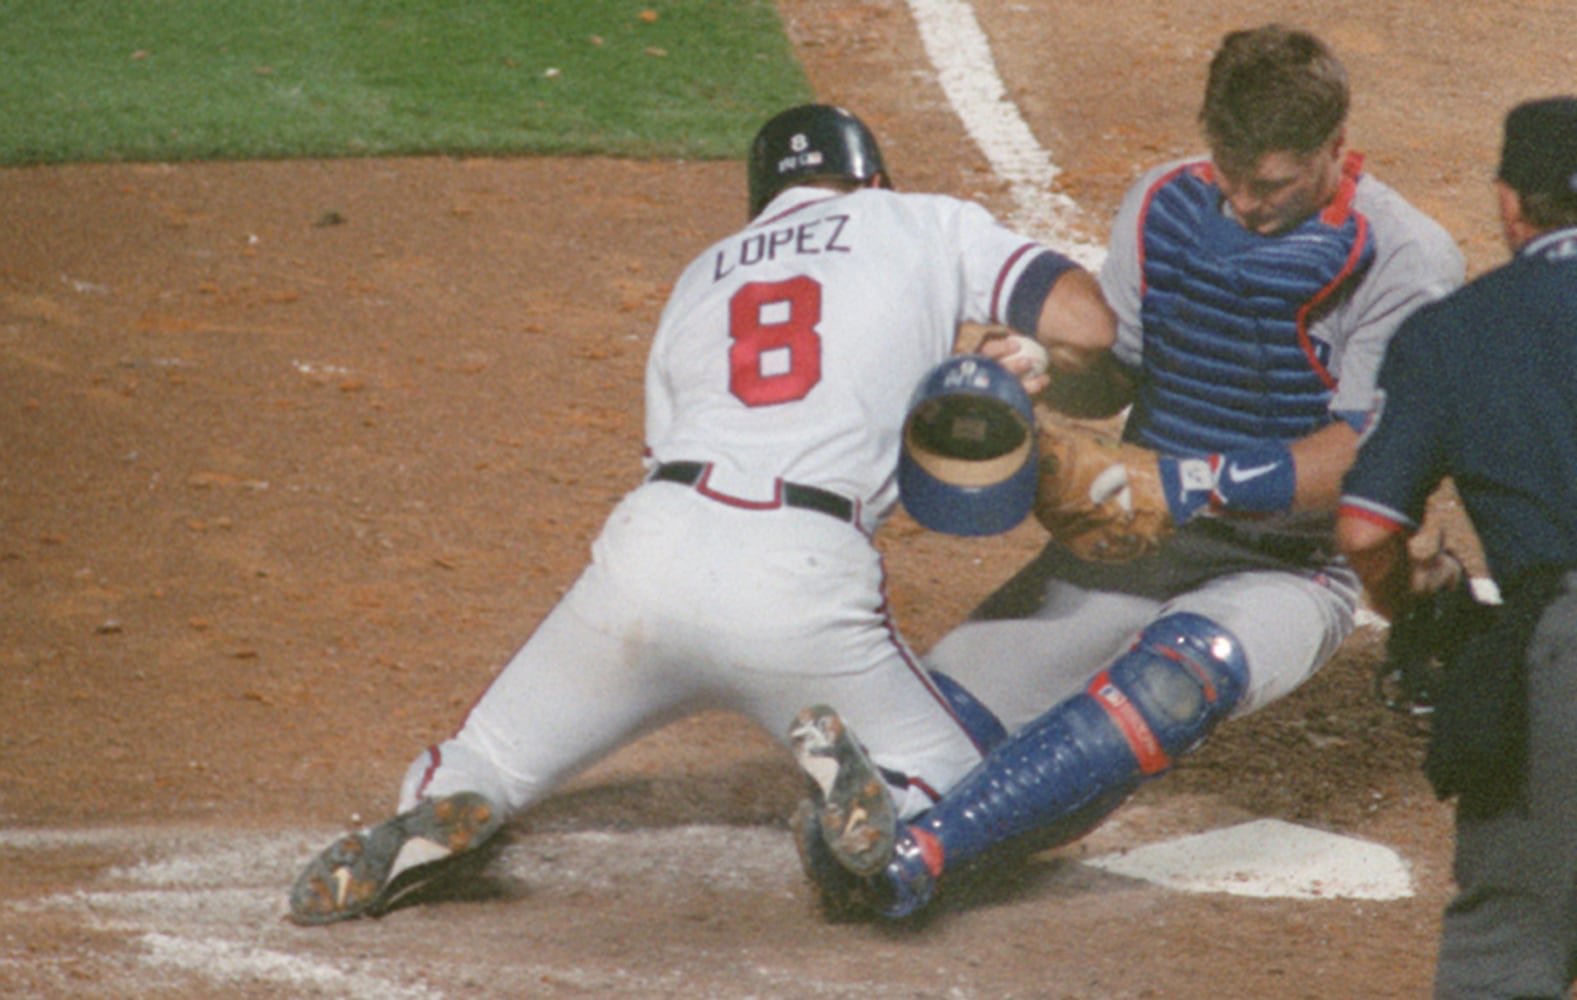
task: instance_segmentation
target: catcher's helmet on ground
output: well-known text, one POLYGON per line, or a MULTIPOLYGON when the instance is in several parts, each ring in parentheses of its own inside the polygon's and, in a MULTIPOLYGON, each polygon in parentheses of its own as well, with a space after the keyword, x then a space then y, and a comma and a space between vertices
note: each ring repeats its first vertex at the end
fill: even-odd
POLYGON ((967 354, 955 356, 932 370, 917 389, 904 425, 899 471, 900 496, 906 510, 920 524, 935 531, 964 536, 994 535, 1016 527, 1030 512, 1036 495, 1038 462, 1032 404, 1020 381, 997 362, 980 355, 967 354))
POLYGON ((874 135, 856 116, 841 108, 820 104, 804 104, 778 113, 760 128, 751 146, 748 166, 750 217, 754 219, 772 198, 789 186, 818 178, 842 178, 862 183, 878 177, 882 187, 892 187, 874 135))

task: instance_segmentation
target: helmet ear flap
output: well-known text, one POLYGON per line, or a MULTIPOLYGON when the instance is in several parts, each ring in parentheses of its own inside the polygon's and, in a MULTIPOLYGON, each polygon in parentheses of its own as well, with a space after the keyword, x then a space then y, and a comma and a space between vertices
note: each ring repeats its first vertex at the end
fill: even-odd
POLYGON ((875 179, 882 188, 893 187, 874 136, 861 120, 842 108, 821 104, 806 104, 780 112, 761 127, 751 145, 748 168, 750 218, 754 218, 783 189, 814 178, 840 178, 862 184, 875 179))

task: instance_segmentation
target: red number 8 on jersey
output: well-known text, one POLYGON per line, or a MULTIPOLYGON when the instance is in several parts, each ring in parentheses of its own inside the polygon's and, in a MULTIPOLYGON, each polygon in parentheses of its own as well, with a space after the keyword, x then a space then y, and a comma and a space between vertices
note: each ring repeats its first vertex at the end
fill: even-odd
POLYGON ((820 283, 804 275, 782 281, 749 283, 740 288, 730 300, 730 392, 748 406, 765 406, 798 400, 804 397, 821 379, 821 338, 815 328, 821 317, 822 291, 820 283))

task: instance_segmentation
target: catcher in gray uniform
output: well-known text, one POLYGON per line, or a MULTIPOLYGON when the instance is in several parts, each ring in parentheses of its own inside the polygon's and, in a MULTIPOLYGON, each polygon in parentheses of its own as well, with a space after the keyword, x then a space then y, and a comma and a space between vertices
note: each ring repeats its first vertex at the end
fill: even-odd
POLYGON ((1385 345, 1405 315, 1462 283, 1464 263, 1449 234, 1364 169, 1362 156, 1346 149, 1347 78, 1338 58, 1307 32, 1272 25, 1227 34, 1212 60, 1200 119, 1211 155, 1155 167, 1133 184, 1116 217, 1100 284, 1119 321, 1118 343, 1094 374, 1056 378, 1037 415, 1042 474, 1036 512, 1053 537, 1045 549, 930 652, 927 667, 960 682, 999 717, 1009 735, 928 813, 903 825, 884 822, 893 813, 860 801, 867 762, 833 705, 812 708, 797 749, 807 772, 821 774, 800 839, 805 866, 827 900, 903 917, 928 903, 939 878, 1006 844, 1039 849, 1081 836, 1122 803, 1144 781, 1165 772, 1226 719, 1247 714, 1293 691, 1329 660, 1352 628, 1359 584, 1335 552, 1332 528, 1342 475, 1353 459, 1385 345), (1094 431, 1129 406, 1119 438, 1094 431), (837 762, 840 781, 826 781, 828 757, 837 762))

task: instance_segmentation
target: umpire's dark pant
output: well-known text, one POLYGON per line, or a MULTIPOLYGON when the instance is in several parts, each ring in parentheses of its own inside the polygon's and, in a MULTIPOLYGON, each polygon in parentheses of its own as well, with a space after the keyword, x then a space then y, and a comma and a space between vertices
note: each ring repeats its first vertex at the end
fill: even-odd
POLYGON ((1529 771, 1520 803, 1491 820, 1458 816, 1454 873, 1459 891, 1445 910, 1434 994, 1436 1000, 1506 1000, 1567 997, 1577 971, 1577 571, 1565 575, 1562 589, 1540 618, 1527 654, 1529 706, 1529 771))

